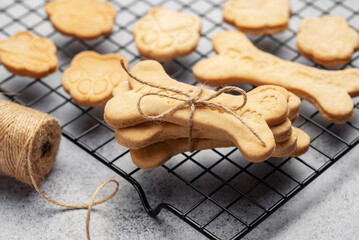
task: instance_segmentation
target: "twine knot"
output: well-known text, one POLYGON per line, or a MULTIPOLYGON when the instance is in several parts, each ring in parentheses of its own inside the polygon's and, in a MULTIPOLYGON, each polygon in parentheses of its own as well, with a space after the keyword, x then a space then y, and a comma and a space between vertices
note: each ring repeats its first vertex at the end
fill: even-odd
POLYGON ((201 98, 204 88, 203 84, 199 86, 194 94, 190 95, 189 93, 173 88, 169 88, 158 85, 151 83, 149 83, 137 78, 128 71, 125 66, 123 60, 121 60, 121 65, 124 70, 131 78, 140 83, 148 86, 176 93, 184 97, 184 98, 172 96, 167 94, 159 93, 146 93, 142 95, 139 99, 137 103, 138 110, 142 117, 151 121, 161 121, 167 116, 173 113, 178 110, 188 106, 190 110, 190 114, 188 124, 189 135, 188 140, 189 151, 191 152, 194 150, 192 134, 193 130, 193 118, 195 111, 198 107, 206 107, 226 112, 230 114, 236 118, 253 133, 256 137, 262 144, 265 148, 266 144, 265 143, 256 131, 250 126, 238 115, 234 112, 245 106, 247 102, 247 96, 246 92, 242 89, 238 87, 230 86, 225 87, 210 95, 202 99, 201 98), (154 116, 144 113, 141 106, 141 103, 144 98, 150 96, 158 96, 167 98, 183 102, 176 106, 171 108, 164 112, 154 116), (234 91, 240 93, 243 97, 243 103, 235 108, 229 108, 223 105, 212 102, 210 100, 214 99, 224 93, 229 91, 234 91))

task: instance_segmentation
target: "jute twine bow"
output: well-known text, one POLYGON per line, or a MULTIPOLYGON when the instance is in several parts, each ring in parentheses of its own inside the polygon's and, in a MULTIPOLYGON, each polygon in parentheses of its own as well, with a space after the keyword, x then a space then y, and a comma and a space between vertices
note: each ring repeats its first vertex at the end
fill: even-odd
POLYGON ((46 114, 12 103, 0 99, 0 141, 1 145, 0 154, 0 174, 4 174, 15 178, 28 184, 32 184, 38 193, 49 202, 63 207, 75 209, 87 209, 86 229, 87 239, 90 239, 89 224, 92 207, 105 202, 112 198, 117 192, 119 187, 119 183, 113 179, 106 180, 98 187, 92 196, 89 204, 75 205, 65 204, 55 201, 44 194, 38 187, 38 182, 41 182, 52 167, 54 163, 58 148, 61 134, 61 130, 57 120, 46 114), (110 182, 114 182, 116 185, 114 192, 104 199, 95 202, 96 197, 101 189, 110 182))
POLYGON ((125 72, 133 79, 140 83, 145 85, 163 90, 170 91, 186 97, 186 99, 181 98, 159 93, 147 93, 142 95, 137 102, 137 106, 138 110, 142 117, 151 121, 161 121, 167 116, 177 111, 178 110, 188 106, 190 110, 190 114, 188 122, 188 128, 189 132, 188 136, 188 143, 189 151, 193 152, 194 150, 192 133, 193 131, 193 118, 195 110, 199 107, 206 107, 226 112, 230 114, 240 121, 243 125, 249 129, 262 144, 265 148, 266 144, 265 143, 256 131, 250 126, 238 115, 234 112, 245 106, 247 102, 247 96, 246 92, 242 89, 237 87, 232 86, 228 86, 223 88, 216 92, 202 99, 200 98, 204 90, 204 86, 202 85, 198 87, 196 92, 192 95, 178 89, 165 87, 144 81, 131 74, 127 69, 124 63, 121 59, 121 65, 125 72), (147 96, 158 96, 176 100, 184 102, 172 108, 171 108, 164 112, 154 116, 151 116, 143 112, 141 105, 141 101, 147 96), (228 108, 223 105, 215 103, 209 101, 228 91, 235 91, 239 93, 243 96, 243 103, 235 108, 228 108))

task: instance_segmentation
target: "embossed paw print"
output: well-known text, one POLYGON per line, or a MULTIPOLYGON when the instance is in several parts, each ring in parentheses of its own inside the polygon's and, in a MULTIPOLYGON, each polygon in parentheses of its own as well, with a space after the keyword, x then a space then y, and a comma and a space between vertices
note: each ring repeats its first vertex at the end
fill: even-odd
POLYGON ((57 69, 56 47, 50 39, 39 37, 27 31, 23 32, 18 32, 6 40, 0 41, 0 59, 4 66, 12 73, 16 75, 26 76, 36 78, 42 78, 56 71, 57 69))
POLYGON ((61 1, 56 1, 46 4, 46 11, 55 29, 60 32, 66 35, 73 36, 80 39, 94 39, 99 37, 102 35, 107 35, 111 33, 116 15, 116 10, 110 3, 97 0, 65 0, 61 1))
POLYGON ((297 46, 298 50, 301 54, 319 64, 330 66, 343 65, 349 62, 354 51, 359 48, 359 35, 353 28, 349 27, 346 21, 342 18, 338 16, 326 16, 319 18, 308 18, 303 20, 297 34, 297 46))
POLYGON ((128 81, 128 77, 126 73, 122 68, 121 63, 122 59, 128 68, 128 62, 124 57, 118 54, 108 54, 104 55, 91 51, 85 51, 75 56, 72 61, 70 68, 65 71, 63 75, 63 81, 62 83, 64 88, 72 97, 77 104, 84 106, 100 106, 105 104, 112 96, 112 90, 123 81, 128 81))
POLYGON ((288 27, 288 22, 290 15, 290 5, 289 0, 229 0, 225 5, 223 9, 223 17, 224 21, 234 26, 243 32, 256 35, 271 34, 285 31, 288 27))
POLYGON ((178 13, 163 7, 155 7, 143 18, 135 25, 133 33, 135 38, 136 45, 141 55, 147 58, 162 62, 171 60, 175 58, 187 55, 193 51, 196 47, 200 36, 201 26, 200 20, 198 17, 186 14, 178 13))

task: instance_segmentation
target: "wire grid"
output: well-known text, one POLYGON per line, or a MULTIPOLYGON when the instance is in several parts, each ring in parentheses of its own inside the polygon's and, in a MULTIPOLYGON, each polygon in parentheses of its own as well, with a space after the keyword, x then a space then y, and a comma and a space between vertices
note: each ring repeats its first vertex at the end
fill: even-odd
MULTIPOLYGON (((22 104, 47 113, 59 119, 64 136, 129 181, 137 190, 146 211, 154 217, 163 209, 167 209, 211 239, 234 239, 241 238, 317 177, 359 142, 359 123, 358 98, 354 98, 355 107, 353 119, 345 124, 337 125, 327 123, 313 106, 303 100, 299 118, 294 125, 306 131, 312 137, 309 152, 297 158, 273 158, 262 163, 254 164, 245 160, 236 148, 216 149, 177 155, 160 168, 153 170, 140 170, 133 164, 129 155, 129 150, 117 144, 114 138, 113 129, 103 121, 103 107, 95 108, 81 107, 75 104, 61 86, 61 73, 68 68, 73 56, 84 50, 93 50, 102 53, 116 52, 125 56, 129 61, 131 66, 142 60, 136 49, 131 32, 135 23, 152 7, 160 5, 182 12, 190 13, 200 16, 202 21, 202 34, 197 50, 188 56, 163 64, 164 68, 174 79, 194 85, 196 82, 191 73, 191 68, 197 61, 215 55, 210 41, 213 35, 225 29, 234 29, 222 21, 222 6, 225 0, 150 0, 125 0, 111 1, 119 11, 112 35, 89 41, 83 41, 62 35, 53 29, 44 10, 44 1, 38 0, 18 1, 2 0, 0 4, 0 39, 5 39, 18 31, 29 30, 38 35, 48 37, 54 41, 58 49, 59 71, 43 79, 33 79, 12 75, 0 64, 0 91, 19 93, 0 97, 9 98, 22 104)), ((249 38, 260 48, 285 59, 321 68, 298 54, 295 45, 296 38, 295 34, 301 20, 306 17, 319 16, 330 14, 341 16, 347 20, 350 26, 359 29, 359 3, 355 0, 338 1, 330 0, 311 1, 293 0, 291 4, 292 13, 289 30, 280 34, 249 38)), ((350 64, 339 69, 359 66, 359 54, 355 53, 350 64)), ((239 85, 248 90, 251 86, 239 85)))

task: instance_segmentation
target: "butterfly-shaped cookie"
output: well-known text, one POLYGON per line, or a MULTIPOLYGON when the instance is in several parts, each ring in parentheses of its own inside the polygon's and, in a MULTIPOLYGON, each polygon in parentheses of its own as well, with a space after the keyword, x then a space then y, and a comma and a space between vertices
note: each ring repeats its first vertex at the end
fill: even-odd
POLYGON ((56 47, 52 41, 46 38, 39 37, 27 31, 23 32, 18 32, 6 40, 0 41, 0 60, 7 70, 16 75, 26 76, 36 78, 42 78, 56 71, 57 69, 56 47))

